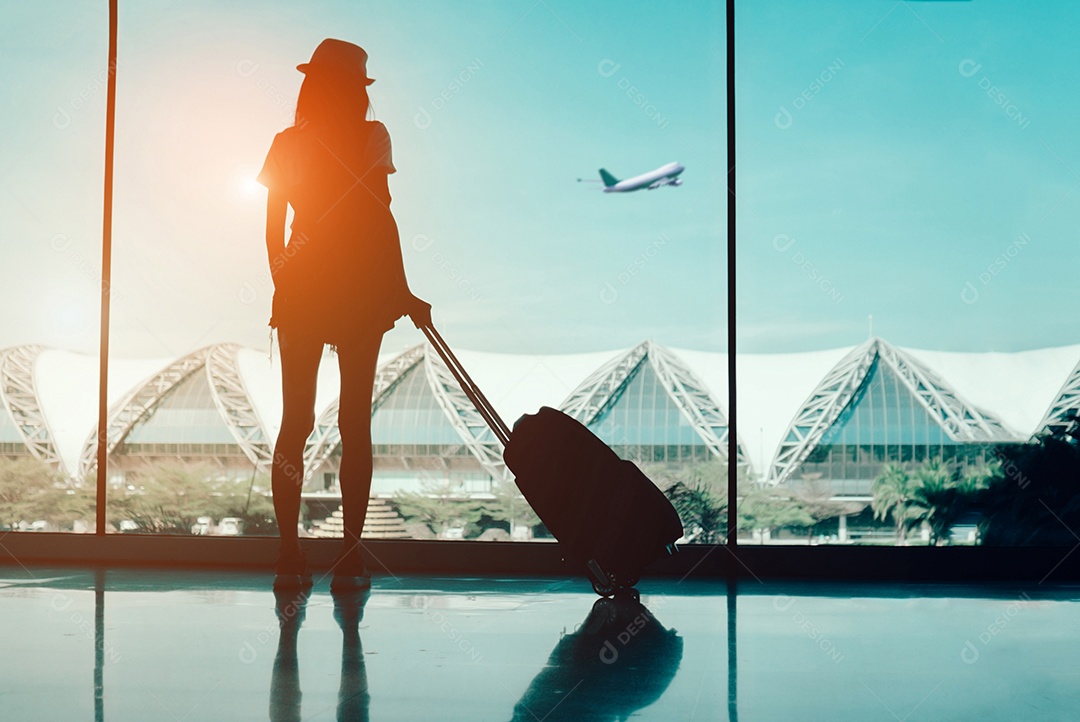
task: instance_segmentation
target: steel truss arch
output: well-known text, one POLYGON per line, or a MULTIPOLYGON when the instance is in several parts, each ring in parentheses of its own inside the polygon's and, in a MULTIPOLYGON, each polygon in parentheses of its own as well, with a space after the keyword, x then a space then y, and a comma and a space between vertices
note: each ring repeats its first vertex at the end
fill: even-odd
POLYGON ((442 411, 473 456, 495 481, 508 481, 513 478, 503 460, 500 445, 491 433, 486 422, 460 387, 453 375, 429 343, 425 343, 425 368, 428 382, 442 411), (490 437, 491 441, 481 440, 485 433, 490 437))
POLYGON ((1010 431, 999 419, 980 410, 960 397, 941 377, 886 342, 877 339, 880 355, 902 379, 908 388, 922 403, 925 409, 934 416, 953 440, 959 442, 987 442, 1016 440, 1017 435, 1010 431))
POLYGON ((48 423, 37 396, 34 369, 37 358, 45 348, 38 345, 21 345, 0 351, 0 396, 4 407, 30 453, 36 458, 60 471, 66 471, 56 446, 48 423))
MULTIPOLYGON (((304 482, 310 481, 317 469, 322 467, 340 445, 341 441, 338 418, 340 396, 322 412, 316 420, 314 428, 305 445, 304 460, 304 482)), ((377 369, 372 391, 371 410, 372 416, 408 372, 424 359, 424 344, 418 344, 395 357, 377 369)))
POLYGON ((958 442, 991 442, 1016 440, 1016 436, 998 419, 978 409, 963 399, 939 376, 880 338, 873 338, 851 351, 823 379, 803 404, 788 427, 771 465, 768 480, 774 483, 783 483, 803 463, 858 393, 875 363, 885 363, 930 416, 935 419, 949 438, 958 442))
MULTIPOLYGON (((140 384, 117 402, 109 412, 105 436, 106 458, 110 457, 130 431, 142 420, 149 417, 157 406, 170 391, 205 366, 210 346, 196 351, 171 364, 140 384)), ((80 459, 80 476, 85 479, 95 472, 97 464, 98 429, 96 425, 84 444, 80 459)))
MULTIPOLYGON (((108 424, 105 436, 106 456, 110 457, 133 429, 150 416, 175 388, 196 374, 204 372, 215 406, 223 421, 246 456, 256 466, 268 463, 271 455, 262 422, 252 404, 237 363, 239 345, 230 343, 205 347, 179 359, 140 384, 110 409, 108 424)), ((98 433, 96 427, 85 443, 80 458, 80 474, 84 479, 93 474, 97 465, 97 451, 98 433)))
MULTIPOLYGON (((728 421, 703 382, 670 351, 651 341, 645 341, 630 351, 610 361, 585 379, 560 406, 561 410, 588 426, 616 404, 629 384, 647 363, 652 369, 665 392, 707 447, 718 458, 727 459, 728 421)), ((739 447, 739 464, 747 464, 748 455, 740 442, 739 447)))
MULTIPOLYGON (((685 418, 691 422, 691 426, 717 458, 726 459, 728 452, 729 427, 728 420, 703 383, 669 351, 663 347, 649 342, 648 358, 663 387, 685 418)), ((749 466, 749 456, 741 443, 737 445, 739 465, 749 466)))
POLYGON ((601 414, 615 404, 625 388, 628 381, 634 377, 640 365, 646 360, 650 347, 650 341, 645 341, 624 354, 608 362, 587 377, 567 398, 558 408, 587 426, 597 419, 601 414))
POLYGON ((1070 424, 1067 418, 1080 412, 1080 363, 1078 363, 1068 376, 1038 425, 1032 438, 1049 433, 1058 433, 1066 431, 1070 424))
POLYGON ((272 455, 263 423, 252 403, 238 366, 239 345, 230 343, 211 346, 206 359, 205 367, 212 396, 219 412, 237 443, 254 466, 265 468, 271 463, 272 455))

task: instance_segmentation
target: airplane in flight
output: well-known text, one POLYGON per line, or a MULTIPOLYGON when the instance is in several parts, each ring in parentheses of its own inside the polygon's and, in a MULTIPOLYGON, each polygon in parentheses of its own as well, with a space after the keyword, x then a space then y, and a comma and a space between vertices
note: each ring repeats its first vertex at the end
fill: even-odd
POLYGON ((605 169, 600 169, 599 173, 604 185, 603 191, 607 193, 618 192, 629 192, 645 188, 652 190, 666 185, 679 186, 683 181, 676 177, 685 170, 684 166, 676 162, 672 162, 654 170, 625 180, 618 180, 605 169))

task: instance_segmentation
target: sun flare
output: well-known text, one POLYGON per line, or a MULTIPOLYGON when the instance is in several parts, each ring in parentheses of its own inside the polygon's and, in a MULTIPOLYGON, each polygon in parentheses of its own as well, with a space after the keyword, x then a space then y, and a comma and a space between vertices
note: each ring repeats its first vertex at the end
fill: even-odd
POLYGON ((261 184, 255 178, 256 172, 250 168, 246 167, 235 171, 233 178, 233 189, 237 196, 245 200, 253 200, 259 198, 265 190, 261 184))

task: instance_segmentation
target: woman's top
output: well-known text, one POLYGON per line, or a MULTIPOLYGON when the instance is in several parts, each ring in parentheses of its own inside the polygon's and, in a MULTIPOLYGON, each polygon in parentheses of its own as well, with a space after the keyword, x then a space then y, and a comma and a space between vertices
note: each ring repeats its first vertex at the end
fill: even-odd
POLYGON ((291 236, 282 256, 269 261, 276 272, 271 327, 301 330, 318 336, 323 342, 337 345, 387 331, 403 315, 409 292, 405 278, 397 227, 387 202, 385 175, 394 172, 389 134, 382 122, 366 122, 344 138, 316 132, 311 125, 293 126, 276 135, 257 180, 270 189, 281 191, 294 211, 291 236))

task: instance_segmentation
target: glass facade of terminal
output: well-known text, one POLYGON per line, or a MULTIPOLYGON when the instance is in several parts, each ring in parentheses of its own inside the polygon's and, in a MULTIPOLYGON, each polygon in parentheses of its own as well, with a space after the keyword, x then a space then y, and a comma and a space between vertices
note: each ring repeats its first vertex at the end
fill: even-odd
POLYGON ((417 364, 396 384, 372 415, 372 443, 378 449, 377 456, 440 456, 445 454, 454 455, 462 446, 461 439, 440 407, 427 379, 423 364, 417 364))
POLYGON ((894 371, 876 357, 863 382, 834 423, 792 475, 792 479, 821 479, 829 483, 838 497, 871 497, 873 485, 887 464, 894 463, 912 467, 937 458, 964 469, 981 467, 994 458, 995 444, 960 442, 953 439, 925 405, 916 398, 894 371))
POLYGON ((662 385, 651 365, 643 360, 618 394, 596 418, 588 424, 588 428, 624 458, 640 463, 647 462, 674 464, 686 464, 708 460, 713 455, 699 434, 662 385))

